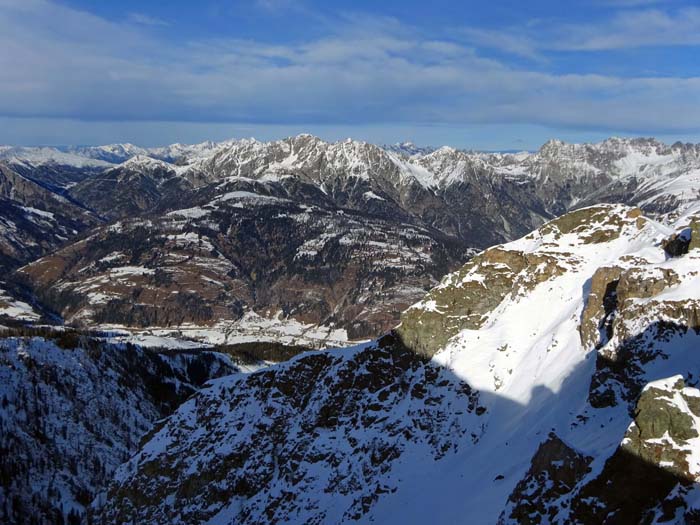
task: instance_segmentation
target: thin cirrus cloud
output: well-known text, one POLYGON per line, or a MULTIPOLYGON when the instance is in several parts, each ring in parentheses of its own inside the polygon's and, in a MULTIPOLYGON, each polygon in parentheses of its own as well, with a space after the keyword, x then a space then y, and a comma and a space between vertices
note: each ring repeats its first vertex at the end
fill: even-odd
POLYGON ((671 0, 598 0, 596 3, 603 6, 619 8, 626 8, 639 7, 662 4, 670 3, 671 0))
MULTIPOLYGON (((467 44, 435 37, 393 19, 357 15, 340 17, 334 30, 326 35, 304 41, 274 45, 256 40, 226 39, 174 42, 149 31, 149 25, 133 20, 115 22, 44 0, 0 0, 0 66, 5 79, 0 85, 0 117, 65 118, 99 121, 245 122, 259 124, 321 124, 344 125, 401 124, 457 125, 490 123, 531 124, 574 129, 603 129, 647 133, 696 132, 700 122, 700 77, 618 77, 598 74, 558 73, 524 68, 482 56, 476 43, 467 44)), ((578 47, 592 46, 596 35, 574 35, 578 47)), ((534 40, 525 54, 535 56, 541 51, 534 40)), ((515 50, 519 44, 515 40, 508 46, 515 50)))
POLYGON ((158 26, 165 27, 170 25, 169 22, 162 19, 141 13, 133 12, 129 13, 127 17, 129 21, 134 23, 149 26, 158 26))
POLYGON ((656 46, 669 47, 678 46, 683 47, 700 45, 700 8, 690 7, 677 10, 671 13, 656 9, 637 11, 622 11, 606 24, 594 25, 567 26, 563 29, 567 35, 555 42, 555 48, 569 50, 595 51, 656 46))
MULTIPOLYGON (((700 45, 700 8, 688 7, 669 12, 658 9, 626 10, 617 11, 612 17, 596 23, 585 23, 575 24, 546 21, 533 21, 525 26, 494 29, 488 29, 468 27, 461 30, 461 34, 472 44, 494 49, 532 59, 543 60, 546 51, 604 51, 650 47, 687 47, 700 45)), ((637 5, 630 2, 624 4, 630 6, 637 5)), ((623 5, 617 1, 616 5, 623 5)))

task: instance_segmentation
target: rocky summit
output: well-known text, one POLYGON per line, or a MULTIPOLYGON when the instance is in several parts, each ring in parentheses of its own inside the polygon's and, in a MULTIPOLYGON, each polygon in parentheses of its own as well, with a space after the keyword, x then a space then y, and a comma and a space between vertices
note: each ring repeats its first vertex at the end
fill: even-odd
POLYGON ((221 378, 209 383, 154 429, 137 454, 119 468, 112 482, 93 503, 89 513, 95 523, 458 523, 695 523, 700 517, 700 466, 699 357, 700 249, 671 255, 663 247, 676 235, 693 237, 696 209, 665 223, 649 218, 638 209, 618 204, 581 209, 548 223, 518 240, 484 251, 459 270, 446 276, 424 299, 405 311, 396 332, 351 349, 304 354, 286 363, 246 375, 221 378))

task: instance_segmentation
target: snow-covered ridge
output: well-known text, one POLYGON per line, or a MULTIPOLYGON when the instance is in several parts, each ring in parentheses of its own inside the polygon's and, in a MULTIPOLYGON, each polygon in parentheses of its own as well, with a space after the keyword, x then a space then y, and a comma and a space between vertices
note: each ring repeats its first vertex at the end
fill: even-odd
POLYGON ((129 143, 100 146, 55 148, 45 147, 1 147, 0 159, 39 165, 50 164, 97 168, 120 164, 136 157, 146 157, 198 170, 213 171, 228 169, 230 174, 253 174, 258 177, 269 171, 285 171, 315 167, 320 157, 328 170, 342 170, 358 176, 367 176, 387 162, 395 164, 402 177, 413 179, 425 186, 436 186, 462 179, 474 167, 485 168, 498 174, 537 177, 543 166, 552 161, 562 162, 581 171, 609 170, 612 175, 622 177, 633 175, 670 175, 688 167, 700 167, 700 145, 675 143, 671 147, 653 139, 612 138, 594 144, 570 144, 551 139, 535 153, 484 153, 457 149, 446 146, 439 148, 420 148, 409 142, 381 147, 349 139, 332 143, 307 134, 281 140, 264 142, 253 139, 231 140, 217 143, 211 141, 190 145, 176 144, 153 148, 142 148, 129 143))
POLYGON ((423 301, 407 311, 397 335, 341 352, 308 354, 245 378, 222 379, 183 406, 122 469, 95 512, 109 524, 127 520, 172 523, 238 522, 260 524, 284 518, 295 523, 522 523, 525 515, 540 523, 604 523, 605 512, 621 517, 620 523, 662 523, 663 508, 672 500, 681 524, 700 510, 693 493, 700 478, 699 338, 700 318, 700 217, 687 215, 664 225, 627 206, 609 205, 578 210, 549 223, 521 239, 484 251, 458 272, 450 275, 423 301), (455 328, 429 360, 414 354, 411 332, 425 337, 443 332, 445 327, 455 328), (177 499, 181 486, 192 486, 194 476, 214 480, 197 486, 197 499, 177 499), (146 492, 161 494, 145 502, 132 495, 146 492), (685 249, 668 248, 680 232, 685 249), (657 519, 640 520, 645 513, 658 513, 657 519), (246 422, 262 413, 258 427, 246 422))
POLYGON ((131 344, 112 344, 93 338, 88 342, 59 337, 55 340, 39 337, 0 337, 0 439, 4 452, 0 458, 2 472, 10 474, 0 486, 0 522, 5 523, 83 523, 85 511, 96 491, 108 481, 117 467, 135 451, 139 442, 156 421, 167 415, 207 379, 237 373, 239 369, 227 356, 213 352, 182 349, 161 353, 131 344))

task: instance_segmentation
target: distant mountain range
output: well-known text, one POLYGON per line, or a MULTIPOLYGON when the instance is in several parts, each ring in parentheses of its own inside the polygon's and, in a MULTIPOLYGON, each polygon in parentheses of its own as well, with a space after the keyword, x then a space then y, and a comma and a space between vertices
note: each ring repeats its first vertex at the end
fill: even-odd
POLYGON ((406 143, 384 148, 350 140, 330 144, 308 134, 273 142, 245 140, 145 149, 130 144, 67 148, 3 148, 0 189, 6 211, 0 218, 0 261, 8 272, 24 266, 16 275, 47 307, 73 323, 137 328, 156 327, 170 329, 185 326, 197 337, 229 339, 259 332, 260 321, 271 325, 274 340, 286 332, 289 341, 320 345, 373 337, 394 326, 400 312, 479 249, 510 240, 571 209, 599 202, 621 202, 637 206, 655 216, 678 211, 697 198, 700 172, 700 146, 677 143, 670 147, 652 139, 610 139, 600 143, 576 145, 551 140, 536 153, 477 153, 445 147, 432 150, 406 143))

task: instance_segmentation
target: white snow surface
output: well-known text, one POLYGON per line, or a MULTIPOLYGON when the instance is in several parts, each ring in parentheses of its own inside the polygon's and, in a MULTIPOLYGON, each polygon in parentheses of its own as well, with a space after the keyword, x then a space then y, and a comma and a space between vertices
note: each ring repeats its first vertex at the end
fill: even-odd
MULTIPOLYGON (((585 302, 584 296, 589 280, 597 268, 613 264, 630 265, 620 259, 629 256, 645 258, 651 267, 672 268, 684 277, 681 285, 647 301, 700 299, 700 282, 689 268, 698 268, 700 260, 692 255, 668 260, 658 242, 669 234, 669 227, 649 220, 642 229, 625 228, 619 238, 602 244, 582 244, 575 233, 557 237, 536 233, 503 246, 528 253, 540 251, 565 254, 577 263, 563 275, 542 283, 524 296, 506 298, 480 330, 463 330, 434 359, 481 392, 483 402, 488 405, 486 431, 477 445, 447 462, 433 465, 419 477, 403 473, 404 482, 396 493, 380 500, 372 516, 379 523, 495 523, 510 493, 529 467, 530 458, 551 430, 582 453, 598 457, 609 455, 620 442, 629 422, 625 406, 595 411, 588 424, 573 427, 574 415, 586 411, 589 383, 595 366, 596 350, 582 346, 578 328, 585 302), (606 431, 596 431, 596 422, 606 422, 606 431), (429 506, 414 504, 426 497, 432 499, 429 506), (506 479, 494 481, 500 474, 506 479)), ((666 371, 700 365, 698 358, 687 358, 680 342, 671 365, 658 370, 663 382, 666 371)), ((697 345, 699 339, 693 338, 686 344, 697 345)), ((423 304, 423 308, 429 309, 435 305, 423 304)))
POLYGON ((7 291, 0 288, 0 316, 6 316, 16 320, 27 321, 36 321, 40 319, 41 315, 29 304, 16 298, 11 296, 7 291))
POLYGON ((349 340, 345 329, 301 323, 293 318, 285 318, 280 311, 265 317, 249 309, 240 320, 232 321, 222 321, 210 327, 188 324, 181 325, 176 328, 163 328, 153 327, 143 330, 127 329, 118 325, 105 325, 101 327, 108 330, 122 330, 130 335, 124 339, 137 342, 146 342, 146 346, 164 346, 169 347, 174 344, 205 346, 210 345, 225 344, 232 345, 251 342, 276 342, 292 346, 302 346, 312 348, 337 347, 346 347, 359 342, 349 340))

